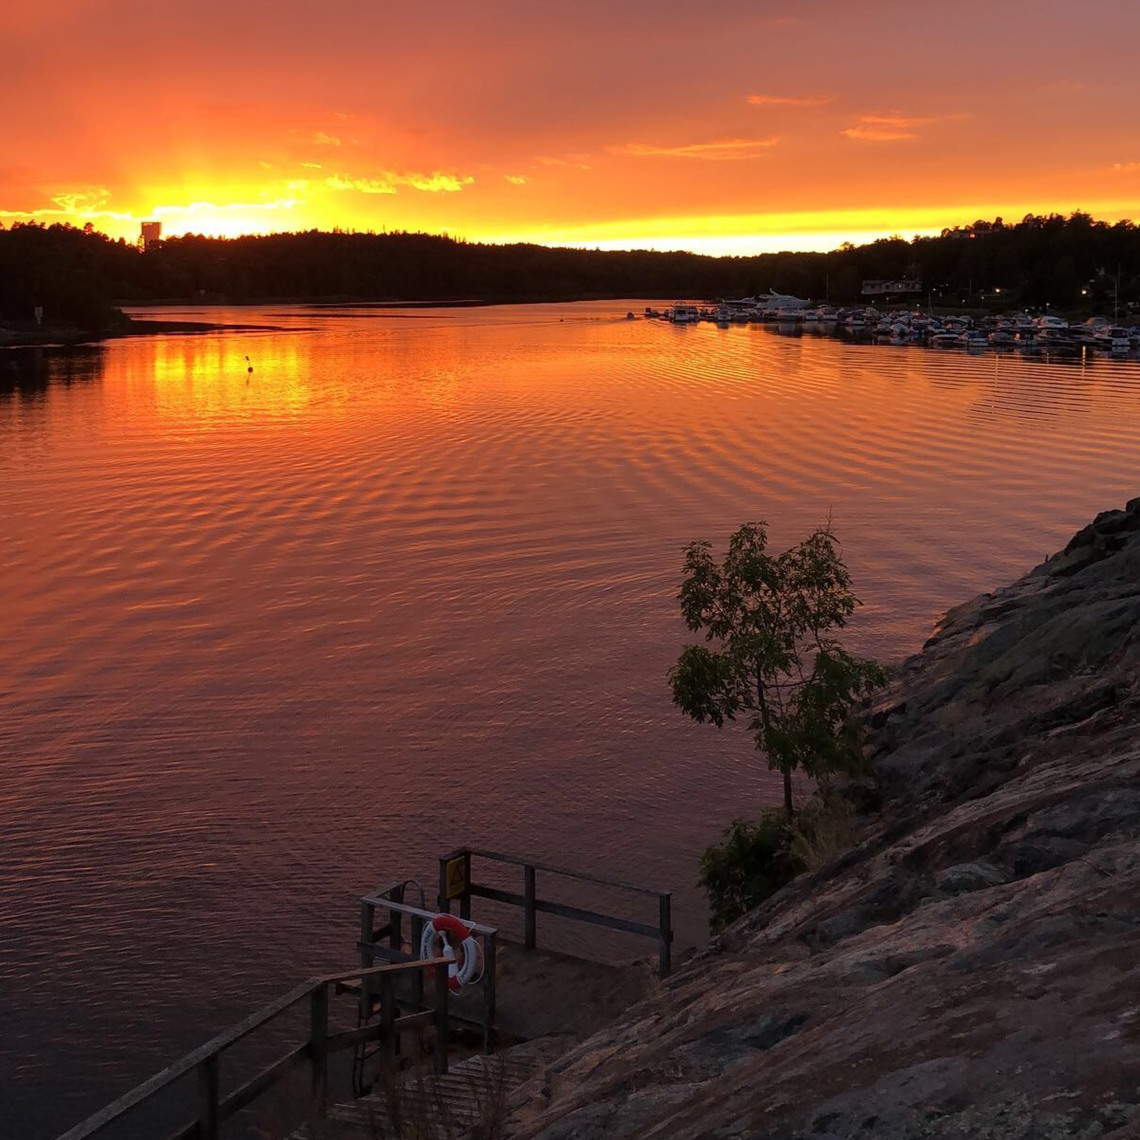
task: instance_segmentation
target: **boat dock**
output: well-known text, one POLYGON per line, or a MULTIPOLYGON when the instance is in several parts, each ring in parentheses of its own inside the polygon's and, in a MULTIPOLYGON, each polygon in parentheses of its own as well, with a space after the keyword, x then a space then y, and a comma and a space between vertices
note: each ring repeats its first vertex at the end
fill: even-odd
POLYGON ((650 990, 655 975, 666 976, 672 967, 671 893, 486 850, 463 847, 440 857, 436 910, 427 908, 420 883, 406 878, 361 897, 356 969, 312 978, 186 1056, 62 1135, 58 1140, 87 1140, 123 1123, 144 1106, 148 1117, 186 1118, 185 1081, 194 1081, 191 1118, 164 1131, 169 1140, 218 1140, 225 1135, 251 1134, 345 1140, 403 1135, 409 1122, 423 1117, 417 1135, 457 1137, 505 1109, 510 1094, 555 1057, 608 1022, 650 990), (223 1059, 235 1045, 264 1033, 266 1025, 305 1014, 304 1025, 286 1052, 251 1075, 223 1070, 223 1059), (588 956, 572 954, 538 941, 540 914, 585 925, 588 956), (539 896, 538 876, 577 883, 576 898, 622 895, 629 903, 623 914, 539 896), (599 941, 599 928, 637 937, 653 945, 653 957, 614 964, 599 941), (472 916, 475 902, 500 915, 516 907, 522 918, 521 938, 472 916), (499 870, 498 886, 474 878, 474 868, 499 870), (519 876, 521 891, 504 889, 502 876, 519 876), (160 1109, 176 1092, 182 1085, 182 1104, 160 1109), (271 1100, 271 1126, 262 1111, 271 1100))

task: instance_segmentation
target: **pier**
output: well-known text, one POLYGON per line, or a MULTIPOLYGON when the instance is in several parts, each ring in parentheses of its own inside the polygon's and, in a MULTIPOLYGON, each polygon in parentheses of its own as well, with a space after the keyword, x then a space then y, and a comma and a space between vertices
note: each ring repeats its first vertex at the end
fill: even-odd
POLYGON ((671 892, 466 846, 439 857, 436 910, 429 909, 418 881, 405 878, 361 897, 357 968, 311 978, 177 1061, 58 1138, 80 1140, 121 1131, 136 1110, 155 1110, 157 1100, 193 1083, 193 1108, 184 1124, 163 1130, 166 1140, 212 1140, 241 1135, 242 1121, 270 1136, 257 1115, 257 1103, 272 1099, 277 1134, 339 1140, 398 1135, 414 1119, 437 1135, 455 1137, 504 1109, 509 1095, 570 1046, 610 1021, 672 969, 671 892), (291 1015, 303 1026, 285 1051, 236 1084, 224 1062, 229 1051, 291 1015), (425 927, 455 907, 479 967, 470 984, 457 987, 455 954, 426 957, 421 952, 425 927), (646 914, 639 917, 560 901, 544 893, 552 879, 579 883, 578 893, 617 892, 646 914), (571 954, 538 942, 542 914, 585 925, 590 956, 571 954), (635 936, 653 944, 651 959, 614 963, 600 943, 602 929, 635 936), (499 909, 518 908, 523 933, 517 938, 472 914, 484 901, 499 909), (493 866, 519 877, 519 891, 474 878, 473 871, 493 866))

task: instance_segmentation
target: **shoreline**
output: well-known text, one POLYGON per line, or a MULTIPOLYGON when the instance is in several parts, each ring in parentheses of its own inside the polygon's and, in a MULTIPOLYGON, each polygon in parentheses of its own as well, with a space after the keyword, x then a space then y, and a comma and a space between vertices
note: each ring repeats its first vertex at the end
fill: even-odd
POLYGON ((86 330, 67 327, 31 330, 0 330, 0 349, 79 347, 111 340, 142 336, 167 335, 198 335, 214 332, 284 332, 298 331, 284 326, 252 324, 221 324, 209 322, 172 321, 126 318, 131 322, 127 326, 96 330, 86 330))

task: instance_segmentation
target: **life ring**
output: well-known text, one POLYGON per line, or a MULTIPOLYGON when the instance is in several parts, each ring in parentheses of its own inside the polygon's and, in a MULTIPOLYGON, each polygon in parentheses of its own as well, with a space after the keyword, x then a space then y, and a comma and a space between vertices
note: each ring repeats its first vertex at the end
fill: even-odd
POLYGON ((479 947, 473 935, 473 930, 456 917, 448 913, 441 913, 425 924, 421 938, 420 954, 421 960, 443 957, 449 959, 448 972, 448 986, 451 991, 458 991, 476 979, 477 972, 481 977, 479 947), (462 959, 457 962, 453 939, 462 951, 462 959))

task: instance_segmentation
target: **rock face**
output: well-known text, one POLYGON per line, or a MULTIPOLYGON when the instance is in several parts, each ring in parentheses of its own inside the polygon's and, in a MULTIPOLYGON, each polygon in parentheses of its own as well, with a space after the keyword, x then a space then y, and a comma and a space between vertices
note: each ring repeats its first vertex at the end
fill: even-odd
POLYGON ((737 1137, 902 1140, 924 1137, 1048 1138, 1140 1136, 1140 505, 1099 515, 1060 553, 1013 585, 951 610, 921 654, 906 663, 870 715, 869 749, 883 792, 882 810, 866 820, 858 847, 821 871, 801 877, 712 943, 648 999, 551 1066, 518 1105, 508 1134, 518 1138, 737 1137))

